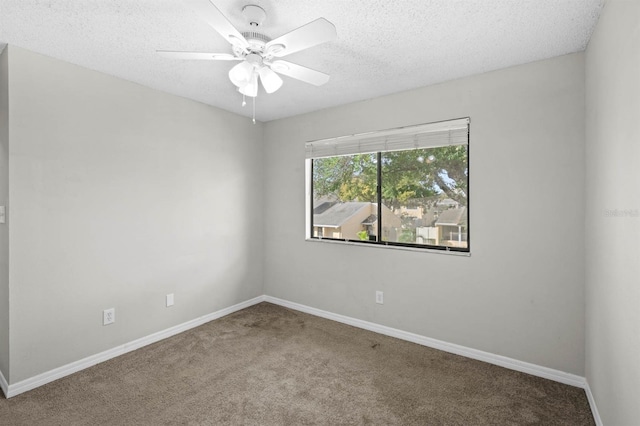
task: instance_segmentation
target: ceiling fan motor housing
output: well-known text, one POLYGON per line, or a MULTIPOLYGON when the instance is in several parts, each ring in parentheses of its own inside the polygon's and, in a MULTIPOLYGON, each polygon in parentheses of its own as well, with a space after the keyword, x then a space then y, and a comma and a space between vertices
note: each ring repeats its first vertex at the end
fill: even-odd
MULTIPOLYGON (((254 53, 263 54, 265 51, 266 45, 271 39, 265 35, 257 32, 250 31, 241 33, 248 43, 248 47, 247 49, 249 53, 254 53)), ((237 57, 242 57, 246 55, 245 49, 240 46, 232 46, 234 53, 237 57)))

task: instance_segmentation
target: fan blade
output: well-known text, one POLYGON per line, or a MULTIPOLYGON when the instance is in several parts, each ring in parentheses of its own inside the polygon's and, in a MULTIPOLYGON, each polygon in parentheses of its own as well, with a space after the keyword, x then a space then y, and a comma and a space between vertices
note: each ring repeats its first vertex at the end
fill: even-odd
POLYGON ((276 91, 282 86, 283 80, 273 71, 267 66, 263 66, 258 72, 263 86, 268 94, 274 93, 276 91))
POLYGON ((253 72, 253 73, 250 80, 247 84, 242 87, 239 88, 240 93, 250 97, 256 97, 258 93, 258 74, 257 72, 253 72))
POLYGON ((269 64, 272 70, 278 73, 313 85, 320 86, 328 82, 330 76, 327 74, 302 66, 283 60, 278 60, 269 64))
POLYGON ((238 46, 245 50, 249 45, 246 39, 242 35, 229 21, 215 5, 211 0, 184 0, 187 4, 191 6, 193 10, 197 12, 201 19, 202 19, 212 27, 230 43, 235 46, 238 46))
POLYGON ((337 36, 336 28, 332 23, 323 18, 319 18, 303 26, 273 40, 266 44, 266 54, 277 57, 282 57, 304 49, 312 47, 322 43, 334 40, 337 36))
POLYGON ((167 51, 157 50, 156 52, 160 55, 168 58, 177 59, 209 60, 219 60, 230 61, 243 60, 243 58, 239 58, 233 55, 225 53, 218 53, 196 52, 174 51, 167 51))

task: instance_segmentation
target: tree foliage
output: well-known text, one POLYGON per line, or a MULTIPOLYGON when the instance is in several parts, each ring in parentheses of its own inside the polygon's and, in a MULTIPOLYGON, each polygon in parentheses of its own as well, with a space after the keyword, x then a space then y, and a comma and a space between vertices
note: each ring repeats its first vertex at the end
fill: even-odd
MULTIPOLYGON (((381 162, 382 180, 382 197, 386 205, 395 207, 406 206, 414 200, 432 199, 443 195, 466 206, 468 175, 467 146, 448 146, 443 147, 390 152, 383 153, 381 162)), ((332 194, 342 201, 364 201, 375 202, 377 191, 377 154, 358 154, 355 155, 315 159, 313 163, 313 176, 314 194, 316 198, 332 194)))

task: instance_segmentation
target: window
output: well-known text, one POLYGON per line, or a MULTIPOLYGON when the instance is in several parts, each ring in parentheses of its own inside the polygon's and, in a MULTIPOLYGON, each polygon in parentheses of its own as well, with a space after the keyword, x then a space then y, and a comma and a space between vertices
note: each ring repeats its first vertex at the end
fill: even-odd
POLYGON ((308 238, 357 242, 368 244, 425 248, 469 252, 468 188, 469 174, 468 156, 469 118, 461 119, 311 142, 306 143, 307 173, 307 234, 308 238))

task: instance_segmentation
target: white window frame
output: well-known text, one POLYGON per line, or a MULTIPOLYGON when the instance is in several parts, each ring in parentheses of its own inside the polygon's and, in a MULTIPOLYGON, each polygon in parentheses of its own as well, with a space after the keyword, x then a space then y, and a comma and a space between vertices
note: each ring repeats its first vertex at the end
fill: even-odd
MULTIPOLYGON (((471 252, 470 237, 470 220, 469 197, 467 193, 467 248, 463 249, 443 246, 423 246, 416 245, 406 246, 392 242, 384 243, 380 241, 373 243, 330 239, 313 237, 312 232, 313 227, 312 196, 312 162, 314 158, 318 158, 365 153, 385 152, 458 145, 465 145, 469 148, 470 132, 470 117, 457 119, 364 133, 306 142, 305 147, 305 238, 308 241, 362 246, 390 248, 404 250, 453 254, 469 256, 471 252)), ((469 170, 469 150, 466 163, 469 170)), ((466 189, 469 190, 470 181, 466 189)))

